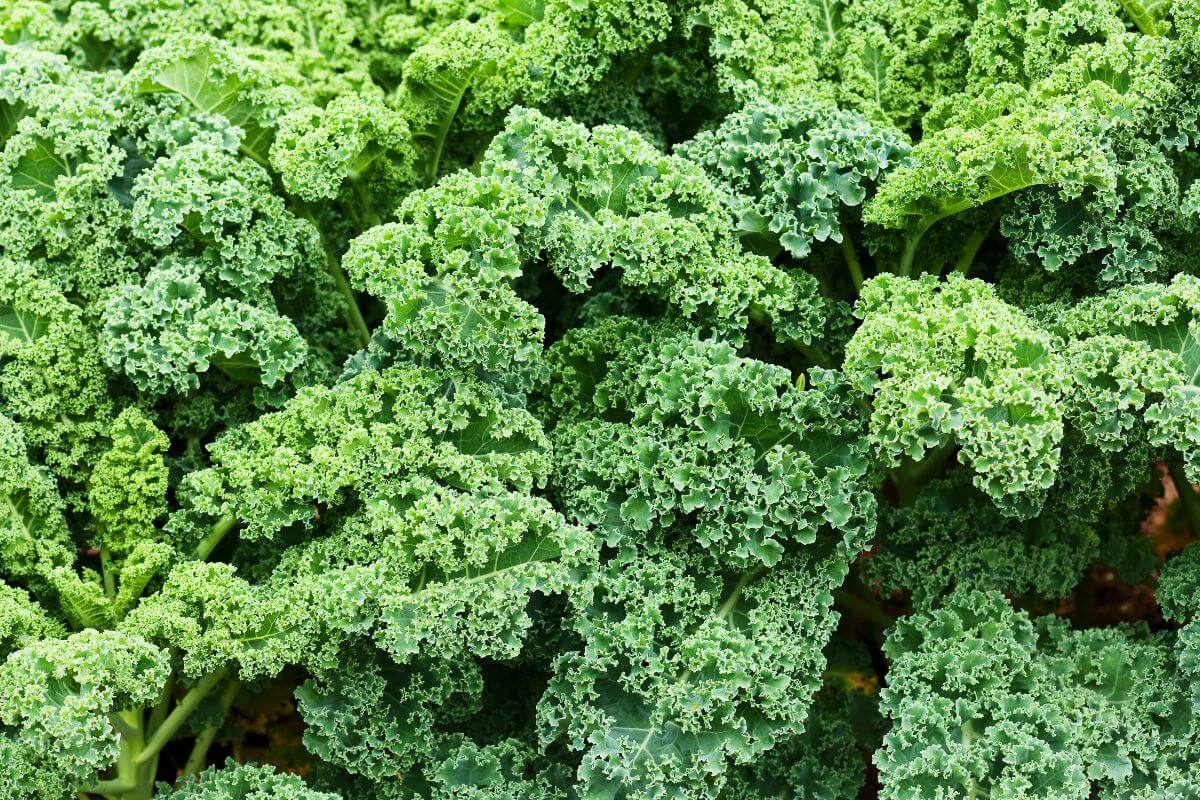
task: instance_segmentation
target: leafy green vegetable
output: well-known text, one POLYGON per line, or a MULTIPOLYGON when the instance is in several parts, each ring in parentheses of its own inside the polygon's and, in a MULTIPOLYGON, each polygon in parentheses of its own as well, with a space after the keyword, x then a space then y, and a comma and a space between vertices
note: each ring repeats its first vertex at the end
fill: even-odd
POLYGON ((677 0, 9 0, 0 14, 0 800, 1181 800, 1200 793, 1200 249, 1200 0, 677 0))

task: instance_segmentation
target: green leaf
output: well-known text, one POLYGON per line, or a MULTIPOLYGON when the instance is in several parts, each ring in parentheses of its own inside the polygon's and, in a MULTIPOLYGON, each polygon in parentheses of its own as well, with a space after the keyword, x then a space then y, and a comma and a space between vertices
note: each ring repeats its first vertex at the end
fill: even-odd
POLYGON ((496 0, 497 7, 507 24, 517 27, 525 27, 531 24, 542 20, 545 6, 544 0, 496 0))
POLYGON ((1157 36, 1163 33, 1160 24, 1171 4, 1171 0, 1152 0, 1144 3, 1139 0, 1118 0, 1122 8, 1140 32, 1150 36, 1157 36))
POLYGON ((884 96, 891 59, 883 50, 883 48, 872 43, 864 43, 860 58, 863 71, 868 80, 868 85, 873 89, 875 106, 882 110, 884 106, 884 96))
POLYGON ((56 181, 59 177, 72 175, 77 165, 56 153, 52 142, 37 136, 32 147, 18 159, 12 171, 11 184, 15 189, 30 189, 41 198, 47 200, 54 198, 56 181))
POLYGON ((50 320, 28 309, 19 309, 11 305, 0 303, 0 336, 8 337, 15 346, 31 345, 47 332, 50 326, 50 320))
POLYGON ((27 108, 23 103, 4 101, 0 100, 0 148, 1 150, 8 139, 15 133, 19 122, 26 114, 27 108))
POLYGON ((844 26, 842 3, 837 0, 808 0, 808 4, 817 23, 817 27, 820 34, 825 41, 823 46, 827 48, 835 46, 838 42, 839 34, 844 26))
POLYGON ((144 58, 135 88, 139 94, 174 93, 186 100, 196 111, 223 116, 231 124, 241 128, 244 134, 240 146, 242 152, 266 166, 274 131, 263 123, 267 108, 260 97, 255 97, 256 81, 249 67, 236 64, 228 46, 217 40, 198 36, 176 38, 144 58))
POLYGON ((493 72, 495 68, 494 63, 474 57, 465 59, 463 64, 453 66, 447 65, 418 77, 409 73, 404 84, 408 94, 408 100, 420 108, 420 123, 414 126, 412 136, 414 141, 423 146, 425 152, 423 176, 426 185, 432 185, 437 179, 451 129, 471 87, 478 79, 493 72))

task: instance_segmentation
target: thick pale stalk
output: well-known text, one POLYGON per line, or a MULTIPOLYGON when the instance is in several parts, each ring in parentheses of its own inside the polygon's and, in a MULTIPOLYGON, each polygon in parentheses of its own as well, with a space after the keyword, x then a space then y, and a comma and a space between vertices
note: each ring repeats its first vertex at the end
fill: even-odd
POLYGON ((199 704, 226 676, 226 671, 222 669, 202 678, 181 700, 171 713, 154 732, 134 761, 139 765, 144 765, 152 760, 172 738, 183 725, 199 704))

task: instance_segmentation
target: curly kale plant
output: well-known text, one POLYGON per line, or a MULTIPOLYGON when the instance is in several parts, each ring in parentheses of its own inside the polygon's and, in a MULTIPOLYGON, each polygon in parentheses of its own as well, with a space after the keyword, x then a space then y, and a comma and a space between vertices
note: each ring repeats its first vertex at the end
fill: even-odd
POLYGON ((193 0, 12 0, 0 4, 0 800, 1183 800, 1200 794, 1200 107, 1200 0, 929 0, 193 0))

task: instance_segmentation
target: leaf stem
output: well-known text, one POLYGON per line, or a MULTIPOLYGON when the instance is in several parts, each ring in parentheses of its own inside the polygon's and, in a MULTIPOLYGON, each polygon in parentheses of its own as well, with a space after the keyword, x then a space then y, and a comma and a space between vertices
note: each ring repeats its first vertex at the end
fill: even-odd
MULTIPOLYGON (((961 743, 964 748, 970 748, 975 737, 975 733, 973 725, 974 720, 969 719, 960 726, 961 737, 961 743)), ((968 778, 969 789, 965 800, 975 800, 979 793, 980 788, 978 782, 973 778, 968 778)))
POLYGON ((1158 27, 1152 15, 1139 0, 1118 0, 1120 5, 1140 32, 1148 36, 1159 36, 1162 32, 1158 27))
POLYGON ((123 724, 116 767, 116 780, 102 781, 97 785, 112 787, 99 793, 106 795, 120 794, 129 796, 130 800, 149 800, 153 785, 153 775, 137 761, 144 745, 145 728, 142 709, 118 712, 123 724))
POLYGON ((907 277, 911 275, 915 253, 920 240, 921 234, 918 233, 911 237, 906 237, 902 254, 899 264, 898 274, 903 277, 907 277))
POLYGON ((111 600, 115 597, 116 593, 115 580, 112 568, 111 555, 107 545, 101 545, 100 550, 100 559, 104 590, 107 598, 111 600))
POLYGON ((118 794, 124 794, 133 791, 139 787, 135 785, 119 779, 112 779, 110 780, 100 780, 80 790, 82 792, 86 794, 99 794, 103 795, 118 794))
POLYGON ((832 591, 836 603, 843 608, 861 616, 881 629, 885 629, 893 624, 894 618, 881 609, 874 601, 860 596, 843 588, 839 588, 832 591))
POLYGON ((338 259, 327 246, 325 250, 328 270, 333 278, 336 287, 340 294, 345 298, 347 307, 347 321, 359 340, 360 347, 365 347, 370 343, 371 334, 359 307, 356 298, 338 259))
POLYGON ((864 279, 861 264, 856 252, 854 242, 846 225, 843 221, 840 226, 841 240, 840 246, 856 292, 860 292, 864 279))
POLYGON ((937 213, 921 218, 909 234, 905 236, 904 245, 897 274, 904 277, 909 277, 913 275, 914 269, 913 265, 916 251, 921 240, 930 227, 946 217, 964 210, 970 207, 970 203, 963 203, 954 205, 937 213))
POLYGON ((928 481, 940 471, 956 448, 956 441, 952 436, 947 441, 930 451, 918 462, 909 461, 890 471, 889 474, 896 487, 900 506, 906 506, 912 503, 928 481))
POLYGON ((125 720, 121 713, 114 712, 108 715, 109 721, 121 736, 128 738, 141 735, 141 732, 134 726, 125 720))
POLYGON ((371 334, 359 307, 352 288, 340 264, 340 258, 333 250, 321 229, 311 208, 297 200, 290 204, 295 214, 311 222, 318 233, 325 256, 327 270, 333 279, 337 290, 343 297, 346 303, 346 321, 350 329, 356 336, 361 347, 365 347, 369 344, 371 334))
POLYGON ((1200 499, 1192 485, 1188 480, 1183 466, 1175 458, 1166 459, 1167 468, 1178 493, 1181 505, 1192 529, 1193 535, 1200 535, 1200 499))
POLYGON ((222 517, 215 523, 210 531, 196 547, 195 554, 199 560, 206 560, 232 528, 237 524, 238 520, 230 514, 222 517))
POLYGON ((143 765, 156 756, 186 721, 203 699, 226 677, 227 671, 223 668, 203 678, 188 691, 171 713, 154 732, 134 762, 138 765, 143 765))
POLYGON ((151 734, 161 725, 162 721, 166 718, 175 683, 174 675, 170 675, 164 684, 159 700, 152 709, 148 719, 146 728, 147 732, 151 734))
POLYGON ((999 208, 990 217, 988 224, 972 232, 968 238, 958 259, 955 266, 955 271, 959 274, 966 276, 969 272, 976 256, 982 244, 989 234, 999 218, 999 208))
MULTIPOLYGON (((183 771, 183 776, 189 776, 197 774, 203 770, 207 763, 207 753, 224 723, 223 718, 221 722, 206 726, 196 739, 183 771)), ((220 704, 224 714, 227 713, 241 687, 240 681, 233 679, 227 684, 220 697, 220 704)))
POLYGON ((827 369, 832 368, 833 363, 831 357, 817 344, 810 344, 806 345, 798 340, 793 340, 792 344, 805 358, 810 364, 827 369))

